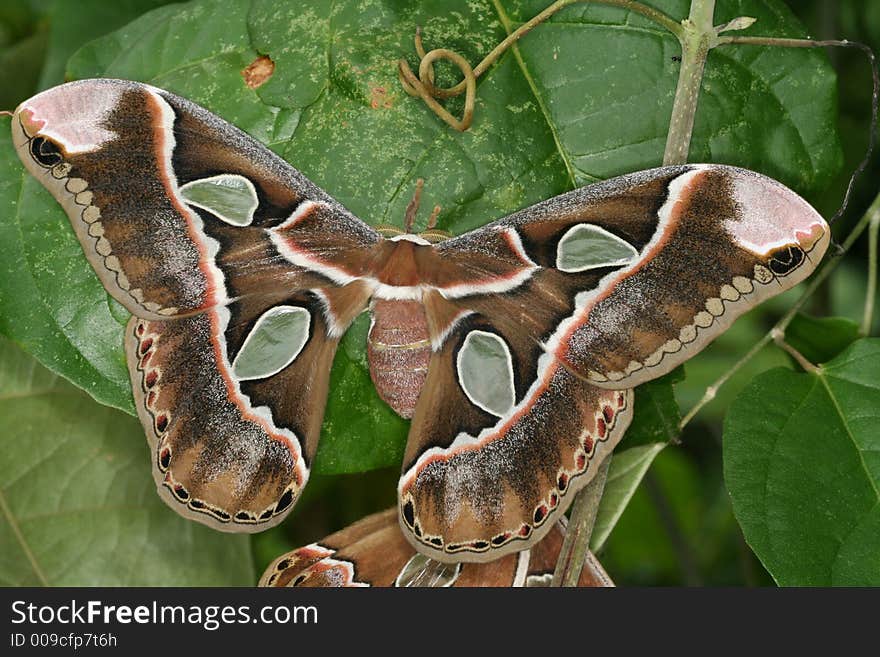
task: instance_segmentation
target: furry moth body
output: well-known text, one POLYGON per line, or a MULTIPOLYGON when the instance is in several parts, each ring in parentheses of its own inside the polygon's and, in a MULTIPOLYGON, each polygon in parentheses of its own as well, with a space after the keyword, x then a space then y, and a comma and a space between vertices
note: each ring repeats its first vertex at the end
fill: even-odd
POLYGON ((290 511, 308 477, 322 422, 331 363, 339 339, 359 312, 374 309, 369 359, 385 399, 412 420, 398 491, 400 526, 416 550, 441 561, 488 561, 528 547, 547 533, 621 437, 632 416, 632 387, 665 373, 699 351, 745 310, 803 280, 819 262, 829 242, 829 227, 805 201, 781 184, 754 172, 721 165, 687 165, 642 171, 572 191, 435 245, 408 234, 387 240, 265 147, 205 109, 149 85, 117 80, 83 80, 48 90, 20 104, 12 119, 13 140, 26 167, 62 204, 90 262, 107 291, 134 314, 126 330, 126 349, 136 404, 153 452, 153 473, 163 500, 182 514, 226 531, 258 531, 277 523, 290 511))

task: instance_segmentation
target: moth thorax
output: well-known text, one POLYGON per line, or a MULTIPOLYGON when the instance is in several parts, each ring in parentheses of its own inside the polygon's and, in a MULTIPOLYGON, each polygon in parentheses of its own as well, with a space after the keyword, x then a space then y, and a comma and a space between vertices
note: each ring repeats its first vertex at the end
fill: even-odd
POLYGON ((416 301, 375 300, 371 308, 373 321, 368 338, 367 353, 371 377, 380 397, 404 418, 411 418, 426 378, 431 351, 428 327, 423 305, 416 301))

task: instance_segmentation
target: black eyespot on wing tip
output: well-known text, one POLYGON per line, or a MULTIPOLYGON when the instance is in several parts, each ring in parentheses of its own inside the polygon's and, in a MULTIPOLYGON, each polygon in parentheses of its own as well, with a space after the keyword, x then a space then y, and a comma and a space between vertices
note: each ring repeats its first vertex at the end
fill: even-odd
POLYGON ((784 276, 800 266, 804 261, 806 256, 802 248, 796 245, 789 245, 774 252, 769 259, 767 265, 772 272, 779 276, 784 276))
POLYGON ((43 167, 50 168, 62 162, 63 160, 60 150, 55 143, 43 137, 38 136, 31 139, 30 144, 30 153, 34 160, 43 167))

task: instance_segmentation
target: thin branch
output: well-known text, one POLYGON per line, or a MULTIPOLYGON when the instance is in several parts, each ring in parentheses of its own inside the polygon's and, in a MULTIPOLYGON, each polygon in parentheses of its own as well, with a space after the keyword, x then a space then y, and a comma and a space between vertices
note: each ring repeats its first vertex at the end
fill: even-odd
POLYGON ((811 373, 817 373, 819 368, 811 362, 793 346, 786 342, 784 331, 780 329, 771 330, 771 336, 775 344, 780 348, 787 352, 801 367, 805 371, 811 373))
MULTIPOLYGON (((692 0, 689 17, 675 33, 682 46, 682 65, 670 120, 670 125, 664 157, 664 164, 678 164, 686 162, 691 138, 705 63, 709 50, 709 36, 716 36, 712 22, 715 0, 692 0)), ((572 520, 554 573, 553 584, 557 586, 575 586, 582 568, 603 490, 609 464, 605 463, 605 471, 600 480, 598 475, 573 501, 572 520), (581 520, 574 523, 576 517, 581 520)))
POLYGON ((555 568, 551 585, 555 587, 576 587, 589 551, 589 544, 601 500, 611 461, 611 453, 599 465, 595 476, 577 495, 572 506, 571 516, 561 552, 555 568))
POLYGON ((860 329, 861 335, 866 336, 870 334, 873 323, 873 314, 876 300, 878 267, 878 236, 880 236, 880 206, 872 212, 869 220, 868 237, 869 244, 867 288, 862 322, 860 329))

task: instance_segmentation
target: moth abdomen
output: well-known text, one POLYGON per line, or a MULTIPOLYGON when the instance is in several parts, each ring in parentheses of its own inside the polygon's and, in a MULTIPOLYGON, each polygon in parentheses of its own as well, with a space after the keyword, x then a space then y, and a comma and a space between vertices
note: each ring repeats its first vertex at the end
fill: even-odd
POLYGON ((382 300, 376 299, 371 308, 373 320, 368 339, 367 353, 371 377, 380 397, 404 418, 411 418, 425 381, 431 354, 431 348, 427 321, 422 303, 417 301, 382 300))

